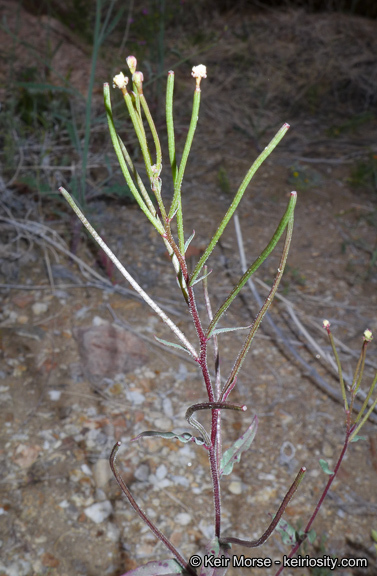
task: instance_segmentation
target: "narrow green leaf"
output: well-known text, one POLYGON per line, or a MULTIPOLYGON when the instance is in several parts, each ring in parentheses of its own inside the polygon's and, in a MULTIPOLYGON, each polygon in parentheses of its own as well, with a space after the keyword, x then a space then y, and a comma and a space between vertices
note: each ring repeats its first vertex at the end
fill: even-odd
POLYGON ((371 532, 371 534, 373 541, 377 543, 377 530, 372 529, 371 532))
POLYGON ((211 337, 213 337, 221 333, 231 332, 235 331, 240 330, 250 329, 251 325, 247 325, 249 326, 240 327, 226 328, 217 328, 211 332, 211 337))
POLYGON ((202 276, 195 280, 196 281, 191 284, 191 287, 207 278, 212 272, 212 270, 210 270, 202 276))
POLYGON ((184 247, 184 252, 185 254, 189 246, 195 235, 195 230, 193 230, 193 232, 190 237, 186 240, 184 247))
POLYGON ((226 450, 222 457, 220 467, 220 477, 230 474, 232 472, 234 464, 239 462, 241 458, 242 453, 249 449, 255 437, 258 425, 258 419, 255 415, 251 424, 244 434, 233 444, 233 446, 226 450))
POLYGON ((191 280, 190 285, 194 282, 224 231, 239 204, 250 181, 260 166, 277 145, 289 129, 289 124, 284 124, 281 128, 252 165, 240 186, 230 206, 203 255, 200 259, 191 276, 191 280))
MULTIPOLYGON (((246 338, 243 346, 238 355, 221 394, 221 399, 225 399, 234 385, 237 376, 253 341, 255 335, 265 314, 266 314, 274 298, 284 272, 293 231, 294 217, 293 219, 293 212, 288 222, 286 236, 277 274, 271 289, 263 305, 257 315, 254 321, 249 333, 246 338)), ((290 194, 296 194, 294 191, 290 194)))
POLYGON ((178 168, 176 162, 175 137, 174 131, 173 108, 174 77, 174 71, 169 71, 168 75, 166 97, 166 117, 168 140, 168 144, 169 156, 171 167, 174 186, 177 178, 178 168))
POLYGON ((327 462, 323 459, 321 459, 320 458, 319 463, 322 469, 325 473, 329 475, 333 475, 334 473, 335 472, 331 471, 329 467, 327 462))
POLYGON ((187 162, 191 147, 197 124, 199 115, 200 100, 201 92, 196 89, 194 93, 193 104, 191 119, 189 128, 181 160, 176 178, 175 178, 173 199, 169 213, 169 218, 172 218, 172 214, 177 210, 177 219, 178 243, 180 251, 183 252, 184 248, 184 234, 182 208, 181 193, 182 182, 187 162))
POLYGON ((216 325, 221 317, 236 297, 251 276, 259 267, 274 249, 281 237, 284 231, 292 217, 297 200, 297 194, 292 192, 290 198, 287 208, 278 226, 269 243, 259 256, 242 276, 237 284, 213 317, 207 332, 207 337, 209 338, 216 325))
POLYGON ((130 441, 136 441, 143 437, 160 437, 166 439, 176 439, 183 443, 187 443, 191 441, 198 445, 204 445, 205 443, 204 439, 200 437, 196 437, 187 432, 180 434, 173 432, 151 431, 144 431, 130 441))
POLYGON ((190 351, 186 348, 176 343, 164 340, 164 339, 159 338, 156 336, 154 336, 155 339, 162 344, 166 346, 176 348, 182 350, 187 353, 191 355, 192 355, 190 351))

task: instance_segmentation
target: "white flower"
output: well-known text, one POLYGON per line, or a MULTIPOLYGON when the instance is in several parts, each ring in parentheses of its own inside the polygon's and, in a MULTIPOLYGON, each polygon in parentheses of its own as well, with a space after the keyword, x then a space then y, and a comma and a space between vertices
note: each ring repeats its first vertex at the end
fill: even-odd
POLYGON ((117 87, 120 89, 125 89, 129 80, 127 76, 126 78, 122 72, 121 71, 118 75, 114 76, 113 81, 113 86, 114 88, 117 87))
POLYGON ((195 78, 205 78, 207 77, 206 66, 201 64, 202 65, 194 66, 192 69, 192 76, 195 78))
POLYGON ((370 342, 373 338, 372 332, 368 329, 364 331, 364 337, 365 341, 370 342))

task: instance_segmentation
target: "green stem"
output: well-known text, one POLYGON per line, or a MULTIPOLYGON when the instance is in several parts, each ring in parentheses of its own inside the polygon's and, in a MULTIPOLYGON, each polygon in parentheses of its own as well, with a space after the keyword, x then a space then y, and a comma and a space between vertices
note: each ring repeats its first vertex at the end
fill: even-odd
POLYGON ((220 307, 214 316, 207 330, 207 338, 210 338, 217 324, 221 317, 236 297, 242 288, 247 282, 250 277, 259 267, 274 249, 277 244, 293 214, 297 200, 297 196, 296 192, 292 192, 288 206, 275 232, 267 246, 260 255, 253 263, 244 274, 239 281, 228 297, 220 307))
POLYGON ((182 253, 184 253, 184 237, 183 224, 182 211, 181 190, 183 178, 188 158, 196 128, 198 120, 200 103, 200 98, 201 92, 199 87, 196 87, 194 94, 192 114, 189 129, 187 136, 177 177, 175 182, 173 199, 169 214, 169 218, 172 218, 175 212, 177 212, 178 245, 182 253))
POLYGON ((152 168, 151 158, 141 117, 138 112, 135 108, 131 96, 125 88, 122 91, 124 98, 135 132, 138 139, 143 156, 144 161, 148 177, 151 183, 154 175, 152 168))
POLYGON ((288 223, 286 237, 281 258, 278 269, 278 273, 275 278, 274 283, 263 305, 256 318, 241 350, 236 360, 226 383, 223 389, 220 400, 222 400, 227 397, 228 391, 232 386, 242 365, 249 348, 264 316, 268 310, 272 302, 281 280, 284 270, 288 254, 292 236, 294 219, 292 214, 288 223))
MULTIPOLYGON (((357 427, 352 433, 350 437, 350 441, 352 441, 354 437, 358 434, 362 427, 367 421, 377 404, 377 397, 376 399, 372 405, 366 413, 357 427)), ((361 409, 358 416, 361 415, 362 411, 361 409)))
POLYGON ((191 286, 198 276, 202 268, 210 255, 228 223, 242 198, 245 191, 250 181, 260 166, 277 145, 289 129, 289 124, 284 124, 253 164, 246 175, 237 192, 233 201, 205 251, 190 277, 190 284, 191 286))
MULTIPOLYGON (((360 419, 364 411, 367 407, 372 394, 374 390, 375 386, 377 382, 377 374, 376 374, 369 391, 361 408, 356 418, 354 423, 356 424, 360 419)), ((369 413, 368 416, 369 418, 369 413)))
POLYGON ((162 166, 162 156, 161 147, 157 131, 146 100, 143 94, 140 94, 140 101, 150 129, 152 134, 156 150, 156 173, 160 174, 162 166))
POLYGON ((174 187, 176 182, 178 169, 176 162, 175 139, 174 129, 173 110, 173 103, 174 81, 174 71, 169 71, 168 75, 166 97, 166 122, 167 126, 168 144, 169 156, 171 167, 174 187))
POLYGON ((110 134, 115 151, 123 174, 128 185, 134 197, 141 209, 153 225, 162 236, 165 232, 164 228, 159 220, 151 212, 140 195, 134 183, 127 167, 117 133, 116 132, 112 114, 110 94, 109 86, 106 82, 104 85, 104 99, 110 134))
POLYGON ((118 139, 122 153, 135 179, 144 200, 148 208, 152 215, 156 217, 156 210, 147 191, 141 178, 137 171, 127 150, 122 140, 118 134, 118 139))
POLYGON ((336 349, 335 342, 329 327, 326 327, 328 334, 330 342, 337 365, 338 371, 339 380, 340 382, 342 395, 344 404, 344 408, 346 413, 348 412, 348 404, 345 386, 342 371, 341 363, 336 349))

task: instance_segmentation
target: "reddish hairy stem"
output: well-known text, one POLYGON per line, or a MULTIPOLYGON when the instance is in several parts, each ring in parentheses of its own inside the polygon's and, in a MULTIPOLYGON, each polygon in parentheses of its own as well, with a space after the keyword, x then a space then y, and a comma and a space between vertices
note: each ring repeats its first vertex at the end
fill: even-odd
POLYGON ((296 477, 292 485, 288 491, 281 504, 276 514, 267 529, 259 539, 252 541, 243 540, 238 538, 230 537, 225 537, 219 541, 224 544, 229 543, 239 544, 248 548, 253 548, 258 547, 265 543, 275 529, 281 518, 286 508, 297 489, 303 478, 306 472, 306 468, 302 467, 296 477))
MULTIPOLYGON (((196 304, 193 288, 189 284, 189 275, 185 258, 181 253, 173 238, 170 227, 170 222, 166 220, 165 225, 166 237, 178 260, 187 287, 188 297, 188 304, 200 343, 200 353, 197 361, 201 369, 206 388, 209 402, 214 402, 215 398, 207 364, 207 353, 208 341, 202 327, 196 304)), ((209 459, 212 479, 215 517, 215 534, 219 539, 221 532, 221 497, 216 449, 216 436, 218 431, 217 424, 217 411, 212 411, 211 433, 212 445, 209 450, 209 459)))
POLYGON ((131 493, 120 474, 115 464, 117 453, 121 444, 120 442, 117 442, 112 451, 110 458, 110 466, 116 480, 123 493, 124 493, 133 508, 158 539, 162 541, 165 545, 173 554, 181 566, 191 574, 191 576, 197 576, 196 573, 173 545, 154 524, 139 506, 136 502, 131 493))

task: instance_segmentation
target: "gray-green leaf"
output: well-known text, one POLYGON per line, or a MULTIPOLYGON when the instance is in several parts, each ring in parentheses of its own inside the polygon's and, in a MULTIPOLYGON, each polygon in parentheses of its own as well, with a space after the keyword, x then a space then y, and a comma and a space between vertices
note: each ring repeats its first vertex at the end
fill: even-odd
POLYGON ((364 436, 355 435, 352 439, 351 442, 356 442, 360 440, 364 440, 368 439, 364 436))
POLYGON ((320 458, 319 463, 322 469, 325 473, 329 475, 333 475, 334 473, 335 472, 331 471, 329 467, 327 462, 323 459, 321 459, 320 458))
POLYGON ((238 327, 226 328, 216 328, 216 329, 212 331, 211 336, 212 337, 221 333, 231 332, 233 331, 249 329, 251 328, 251 325, 247 325, 249 326, 238 327))
POLYGON ((231 473, 235 463, 240 461, 242 453, 248 449, 249 449, 254 439, 257 430, 258 424, 258 420, 257 416, 254 416, 252 423, 243 435, 227 450, 225 452, 222 457, 220 467, 220 476, 227 475, 231 473))
POLYGON ((182 350, 187 353, 191 356, 191 354, 189 350, 183 346, 173 342, 167 341, 156 336, 154 336, 155 339, 162 344, 166 346, 176 348, 182 350))
POLYGON ((198 445, 204 445, 205 443, 204 439, 200 437, 196 437, 187 432, 180 434, 173 432, 151 431, 144 431, 130 441, 136 441, 143 437, 159 437, 167 439, 176 439, 183 443, 187 443, 191 441, 198 445))

